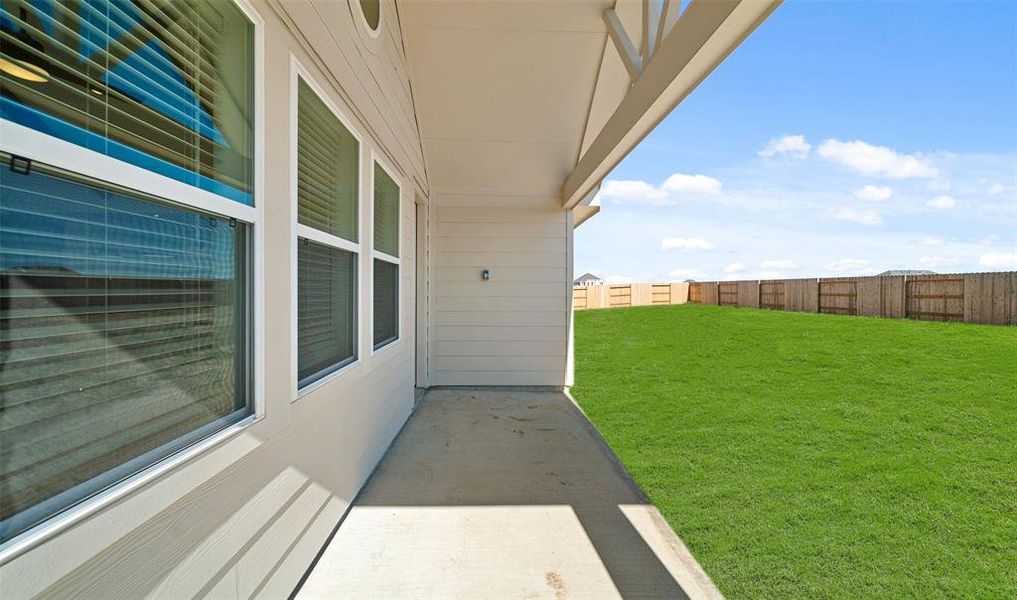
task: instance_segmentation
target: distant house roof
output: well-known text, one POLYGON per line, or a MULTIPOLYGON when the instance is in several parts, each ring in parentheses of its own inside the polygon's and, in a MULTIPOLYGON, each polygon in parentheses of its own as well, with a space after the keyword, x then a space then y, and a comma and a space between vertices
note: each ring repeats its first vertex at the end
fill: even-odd
POLYGON ((878 274, 878 276, 891 276, 914 275, 929 275, 936 274, 934 271, 926 270, 896 269, 898 270, 889 270, 878 274))
POLYGON ((587 282, 602 282, 603 280, 595 275, 591 273, 585 273, 585 274, 575 279, 573 282, 577 284, 587 282))

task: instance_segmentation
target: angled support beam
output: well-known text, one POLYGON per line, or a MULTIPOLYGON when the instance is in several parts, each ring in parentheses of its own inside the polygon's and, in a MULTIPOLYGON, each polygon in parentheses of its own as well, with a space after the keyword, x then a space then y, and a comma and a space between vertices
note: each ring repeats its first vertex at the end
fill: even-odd
POLYGON ((656 39, 661 18, 661 7, 660 0, 642 0, 642 28, 641 55, 643 65, 647 65, 658 45, 656 39))
POLYGON ((671 32, 679 18, 681 13, 681 6, 684 0, 663 0, 663 4, 660 17, 657 24, 657 31, 654 38, 655 47, 654 52, 659 47, 663 39, 671 32))
POLYGON ((564 182, 562 192, 563 206, 570 210, 676 106, 779 6, 782 0, 693 0, 667 36, 662 40, 653 61, 646 66, 564 182))
POLYGON ((609 35, 632 81, 638 79, 642 70, 643 63, 640 55, 624 28, 615 10, 609 8, 603 12, 603 17, 609 35))

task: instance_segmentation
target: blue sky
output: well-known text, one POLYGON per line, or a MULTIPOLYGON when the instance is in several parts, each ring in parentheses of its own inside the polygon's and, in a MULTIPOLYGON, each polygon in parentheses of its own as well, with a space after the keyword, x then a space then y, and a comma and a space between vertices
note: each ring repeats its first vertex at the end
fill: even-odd
POLYGON ((939 272, 1017 270, 1017 1, 979 2, 820 2, 788 0, 610 174, 601 190, 602 211, 576 231, 575 266, 577 275, 589 271, 613 281, 741 279, 871 274, 894 268, 924 268, 939 272))

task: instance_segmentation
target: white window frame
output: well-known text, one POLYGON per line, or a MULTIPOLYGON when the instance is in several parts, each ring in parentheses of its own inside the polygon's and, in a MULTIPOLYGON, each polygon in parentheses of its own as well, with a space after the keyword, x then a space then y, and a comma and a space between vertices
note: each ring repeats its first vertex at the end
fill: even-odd
MULTIPOLYGON (((233 218, 250 227, 250 272, 246 290, 250 296, 249 319, 251 385, 249 403, 251 414, 142 469, 119 482, 50 517, 0 545, 0 566, 25 553, 98 512, 107 508, 228 440, 236 437, 256 423, 265 419, 265 242, 264 219, 265 201, 264 119, 265 87, 265 21, 247 0, 231 0, 251 22, 254 33, 254 154, 253 207, 188 184, 5 119, 0 119, 0 147, 4 152, 103 182, 218 216, 233 218)), ((166 507, 188 491, 181 490, 179 496, 164 499, 166 507)))
POLYGON ((370 267, 371 273, 370 288, 371 292, 370 297, 371 301, 368 306, 368 320, 371 334, 370 339, 371 357, 388 349, 399 346, 403 339, 403 271, 402 258, 405 251, 403 241, 403 194, 404 186, 401 178, 385 157, 372 148, 369 163, 370 183, 368 197, 370 201, 369 220, 368 229, 371 233, 371 256, 370 267), (399 269, 398 280, 396 338, 375 349, 374 334, 374 259, 379 259, 396 265, 399 269), (377 163, 396 184, 399 191, 397 207, 397 233, 398 257, 376 250, 374 242, 375 184, 374 167, 377 163))
POLYGON ((290 102, 290 183, 291 297, 291 401, 295 401, 335 380, 361 364, 361 341, 364 330, 361 294, 365 280, 361 260, 365 238, 364 215, 364 183, 360 168, 364 155, 364 142, 362 134, 352 125, 352 121, 304 66, 296 56, 291 53, 290 102), (305 225, 298 223, 298 137, 299 83, 302 79, 358 142, 357 158, 357 242, 352 242, 305 225), (302 387, 299 383, 298 296, 298 258, 300 237, 329 247, 354 253, 357 270, 355 296, 356 300, 356 322, 354 327, 356 335, 355 354, 353 361, 302 387))

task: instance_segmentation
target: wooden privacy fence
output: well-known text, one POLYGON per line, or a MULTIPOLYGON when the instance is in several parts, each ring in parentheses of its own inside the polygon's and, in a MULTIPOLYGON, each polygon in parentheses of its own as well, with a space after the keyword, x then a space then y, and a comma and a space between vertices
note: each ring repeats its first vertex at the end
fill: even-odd
POLYGON ((836 314, 1013 325, 1017 324, 1017 272, 934 275, 885 276, 717 282, 696 282, 689 284, 688 301, 696 303, 836 314))
POLYGON ((573 288, 573 307, 577 310, 634 306, 683 304, 688 301, 689 283, 634 283, 632 284, 620 284, 585 286, 577 286, 573 288))

